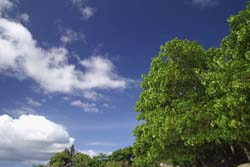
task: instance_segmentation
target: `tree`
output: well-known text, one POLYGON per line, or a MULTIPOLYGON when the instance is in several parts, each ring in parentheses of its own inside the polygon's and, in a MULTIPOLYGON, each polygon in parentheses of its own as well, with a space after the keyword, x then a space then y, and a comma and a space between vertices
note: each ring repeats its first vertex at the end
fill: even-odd
POLYGON ((98 167, 106 167, 106 163, 108 162, 108 156, 104 154, 99 154, 98 156, 94 156, 91 160, 89 164, 89 166, 98 167))
POLYGON ((73 157, 72 159, 73 163, 73 167, 89 167, 89 162, 90 164, 91 159, 88 155, 80 153, 76 153, 73 157))
POLYGON ((57 153, 53 156, 51 158, 49 162, 49 166, 52 167, 63 167, 70 166, 72 162, 71 159, 71 158, 65 151, 63 152, 57 153))
POLYGON ((132 147, 126 147, 122 149, 119 149, 113 152, 110 156, 109 160, 110 162, 108 166, 113 166, 111 165, 112 163, 114 167, 116 165, 120 165, 122 167, 130 166, 132 164, 134 156, 133 155, 132 151, 132 147))
POLYGON ((231 30, 229 35, 222 40, 221 48, 211 48, 206 51, 197 43, 186 40, 173 39, 162 46, 158 56, 153 58, 148 74, 143 76, 142 91, 135 108, 139 113, 137 119, 143 123, 134 130, 136 141, 134 145, 135 163, 140 166, 157 166, 161 163, 169 163, 184 166, 233 166, 233 165, 250 158, 250 147, 249 143, 250 133, 250 58, 250 8, 248 3, 247 7, 236 16, 232 16, 228 19, 231 30), (216 157, 212 155, 216 152, 216 157))
POLYGON ((176 38, 162 46, 158 57, 153 58, 148 74, 143 77, 142 88, 142 92, 136 105, 136 109, 139 113, 137 119, 145 121, 135 129, 134 133, 137 138, 134 147, 136 162, 143 166, 147 165, 152 167, 153 163, 159 164, 163 160, 169 161, 171 163, 185 163, 194 160, 194 148, 187 147, 184 139, 188 137, 182 134, 187 131, 187 136, 192 131, 197 130, 199 124, 196 120, 203 98, 205 90, 199 78, 199 73, 206 68, 204 57, 205 52, 203 48, 195 42, 191 42, 187 40, 182 41, 176 38))

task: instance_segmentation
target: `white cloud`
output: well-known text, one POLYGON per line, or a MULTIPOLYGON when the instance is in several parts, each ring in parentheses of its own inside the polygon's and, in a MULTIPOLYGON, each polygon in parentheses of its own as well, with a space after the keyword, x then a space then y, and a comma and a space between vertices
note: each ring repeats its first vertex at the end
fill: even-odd
POLYGON ((93 16, 96 11, 96 8, 91 7, 87 5, 86 5, 89 0, 71 0, 71 1, 78 9, 81 13, 83 17, 84 20, 88 20, 91 16, 93 16))
POLYGON ((203 7, 210 7, 214 6, 218 4, 218 1, 216 0, 192 0, 193 5, 195 5, 203 7))
POLYGON ((112 147, 117 146, 117 144, 108 142, 93 142, 86 144, 89 146, 111 146, 112 147))
POLYGON ((84 154, 86 154, 90 156, 91 157, 97 156, 102 153, 103 154, 110 155, 113 153, 111 152, 96 151, 91 149, 87 150, 77 150, 80 152, 84 154))
POLYGON ((3 109, 4 112, 14 116, 20 117, 18 116, 31 114, 35 115, 37 114, 35 110, 34 109, 27 106, 21 106, 21 107, 13 109, 3 109))
POLYGON ((2 15, 4 11, 11 9, 13 7, 13 3, 9 0, 1 0, 0 3, 0 17, 2 15))
POLYGON ((66 147, 68 147, 74 143, 74 139, 70 137, 68 133, 63 126, 55 123, 49 120, 42 116, 29 115, 25 115, 18 117, 20 118, 15 119, 7 115, 2 115, 0 118, 0 160, 9 161, 45 161, 49 159, 52 154, 61 151, 66 147))
POLYGON ((103 96, 94 91, 86 91, 83 93, 83 97, 88 100, 96 101, 97 99, 102 97, 103 96))
POLYGON ((66 29, 64 33, 63 31, 61 38, 60 37, 61 42, 65 43, 63 44, 68 44, 74 41, 81 40, 85 40, 85 35, 81 33, 76 32, 70 29, 66 29))
POLYGON ((81 9, 81 12, 84 19, 87 20, 92 16, 93 16, 96 10, 96 9, 89 6, 85 6, 85 7, 81 9))
POLYGON ((79 100, 75 100, 77 101, 72 101, 71 104, 73 106, 82 108, 85 112, 98 112, 99 111, 95 103, 85 103, 79 100))
POLYGON ((28 30, 28 29, 19 23, 2 18, 0 18, 0 71, 3 75, 7 71, 21 76, 32 79, 38 83, 46 92, 56 92, 71 93, 76 90, 79 91, 83 91, 95 89, 114 89, 127 87, 127 79, 125 79, 116 74, 114 70, 114 66, 110 60, 99 56, 80 61, 85 70, 78 70, 75 65, 68 63, 68 50, 62 47, 46 49, 39 47, 37 42, 33 39, 32 35, 28 30))
POLYGON ((29 97, 26 97, 27 104, 28 104, 34 107, 40 107, 41 105, 41 103, 29 97))
POLYGON ((96 151, 89 149, 91 150, 79 150, 80 153, 81 151, 81 153, 89 155, 91 157, 93 157, 99 155, 100 153, 96 151))
POLYGON ((29 21, 29 15, 26 13, 21 14, 19 16, 20 20, 24 23, 28 23, 29 21))

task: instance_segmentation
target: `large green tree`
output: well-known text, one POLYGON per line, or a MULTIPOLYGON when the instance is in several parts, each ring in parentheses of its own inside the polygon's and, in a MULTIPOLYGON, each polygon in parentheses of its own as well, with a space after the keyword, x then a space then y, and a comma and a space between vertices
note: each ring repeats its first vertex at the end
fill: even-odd
POLYGON ((139 113, 137 119, 143 121, 143 123, 135 129, 134 133, 137 138, 134 147, 135 148, 136 160, 139 164, 152 166, 152 163, 160 163, 164 160, 173 163, 177 163, 184 164, 191 161, 195 158, 194 151, 195 148, 187 147, 187 144, 192 145, 189 141, 185 140, 189 138, 190 133, 197 133, 199 130, 200 122, 196 119, 202 116, 200 108, 203 102, 205 89, 199 78, 199 74, 206 69, 205 58, 205 51, 198 43, 185 40, 182 41, 176 38, 162 46, 158 56, 152 59, 150 69, 147 75, 143 76, 142 88, 142 92, 136 105, 136 109, 139 113))
POLYGON ((143 76, 142 88, 142 92, 136 105, 136 109, 139 113, 137 119, 143 123, 134 130, 136 141, 134 145, 135 159, 135 163, 140 166, 158 166, 161 162, 176 164, 183 166, 214 166, 215 164, 223 166, 232 166, 232 159, 239 161, 242 159, 250 159, 249 147, 250 135, 250 55, 250 9, 248 4, 245 10, 240 11, 236 16, 231 16, 228 20, 230 27, 230 34, 222 40, 221 48, 211 48, 206 51, 197 43, 184 40, 175 39, 166 43, 161 48, 158 56, 152 59, 150 69, 147 75, 143 76), (216 157, 212 155, 216 152, 216 157), (239 155, 243 157, 239 159, 239 155), (235 152, 239 153, 237 156, 235 152))

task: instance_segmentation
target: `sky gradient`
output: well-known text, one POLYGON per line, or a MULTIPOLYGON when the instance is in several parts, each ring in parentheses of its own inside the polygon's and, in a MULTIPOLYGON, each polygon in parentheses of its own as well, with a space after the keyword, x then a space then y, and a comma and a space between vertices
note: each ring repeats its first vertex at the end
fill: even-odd
POLYGON ((0 0, 0 139, 0 167, 27 167, 36 162, 44 162, 54 153, 74 143, 77 150, 92 155, 102 152, 107 154, 119 148, 125 147, 133 144, 134 138, 132 132, 137 125, 134 107, 140 93, 140 87, 141 75, 148 73, 151 57, 157 56, 160 46, 175 37, 197 41, 206 48, 219 46, 221 39, 228 34, 229 28, 226 21, 229 16, 235 14, 245 7, 246 0, 229 1, 215 0, 180 0, 176 1, 164 0, 139 0, 135 1, 109 0, 13 0, 0 0))

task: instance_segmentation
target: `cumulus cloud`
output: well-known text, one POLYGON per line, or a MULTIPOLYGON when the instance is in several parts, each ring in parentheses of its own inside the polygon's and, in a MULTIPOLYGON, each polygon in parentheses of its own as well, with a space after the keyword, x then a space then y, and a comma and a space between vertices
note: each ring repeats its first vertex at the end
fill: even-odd
POLYGON ((61 151, 66 147, 68 147, 74 143, 74 139, 70 137, 70 136, 63 126, 55 123, 49 120, 42 116, 30 115, 23 115, 16 119, 11 117, 7 115, 2 115, 0 118, 0 160, 9 161, 18 161, 22 162, 29 161, 45 161, 49 159, 54 153, 61 151))
POLYGON ((87 20, 92 16, 93 16, 96 10, 96 9, 89 6, 85 6, 85 7, 81 9, 82 15, 85 20, 87 20))
POLYGON ((195 5, 203 7, 210 7, 214 6, 218 4, 218 1, 216 0, 192 0, 192 4, 195 5))
POLYGON ((72 101, 71 104, 72 106, 79 107, 85 111, 86 112, 98 112, 99 111, 95 103, 86 103, 79 100, 75 100, 77 101, 72 101))
POLYGON ((76 32, 70 29, 66 29, 62 34, 60 39, 62 43, 67 44, 68 44, 74 41, 81 40, 85 40, 85 35, 81 33, 76 32))
POLYGON ((75 65, 69 64, 67 56, 68 56, 68 50, 63 47, 46 49, 39 47, 37 41, 33 39, 32 35, 26 27, 21 24, 4 18, 0 18, 0 73, 4 74, 7 71, 17 75, 12 76, 21 76, 32 79, 38 83, 46 92, 54 92, 71 93, 76 90, 84 91, 94 89, 110 89, 125 88, 127 85, 127 80, 119 76, 114 70, 114 66, 110 60, 99 56, 86 59, 81 61, 81 64, 85 70, 78 70, 75 65))
POLYGON ((40 107, 41 105, 41 103, 29 97, 26 97, 27 104, 28 104, 34 107, 40 107))

